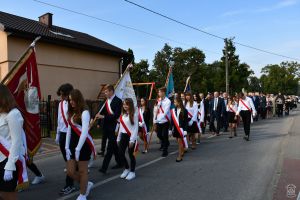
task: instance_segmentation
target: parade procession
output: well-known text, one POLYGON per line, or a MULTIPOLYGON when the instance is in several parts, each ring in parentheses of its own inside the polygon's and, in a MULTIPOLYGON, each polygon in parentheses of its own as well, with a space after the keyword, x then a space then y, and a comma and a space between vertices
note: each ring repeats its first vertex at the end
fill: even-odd
MULTIPOLYGON (((131 200, 144 199, 172 200, 181 199, 226 200, 269 200, 300 199, 300 131, 300 114, 298 106, 300 91, 300 58, 286 50, 279 51, 273 46, 248 45, 237 37, 224 37, 220 35, 234 35, 226 31, 219 35, 216 27, 200 28, 185 18, 193 6, 200 7, 200 2, 172 2, 120 1, 103 3, 103 8, 95 2, 67 2, 31 0, 29 5, 15 2, 4 2, 0 12, 0 200, 70 199, 83 200, 127 199, 131 200), (220 43, 216 53, 205 48, 217 48, 214 44, 188 31, 194 31, 220 43), (182 37, 176 39, 177 34, 185 37, 187 42, 182 42, 182 37), (258 53, 250 59, 250 52, 258 53), (28 12, 22 12, 21 4, 28 12), (42 14, 36 21, 36 13, 42 14), (103 40, 118 44, 121 48, 103 40), (147 30, 146 23, 153 28, 147 30), (100 27, 103 22, 106 29, 100 27)), ((256 16, 276 12, 285 17, 286 12, 281 11, 299 5, 297 1, 287 0, 273 0, 274 7, 253 11, 245 9, 233 12, 223 4, 221 18, 228 18, 251 14, 256 16)), ((207 7, 214 8, 216 2, 202 2, 207 7)), ((299 46, 289 43, 291 48, 299 53, 299 46)), ((243 26, 240 22, 235 21, 230 26, 243 26)), ((250 6, 245 2, 239 6, 250 6)), ((196 17, 203 15, 190 13, 196 17)))

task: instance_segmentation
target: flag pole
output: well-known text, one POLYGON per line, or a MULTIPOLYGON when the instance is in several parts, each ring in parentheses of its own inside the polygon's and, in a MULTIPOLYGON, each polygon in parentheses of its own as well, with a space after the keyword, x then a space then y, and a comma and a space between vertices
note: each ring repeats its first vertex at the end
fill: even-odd
MULTIPOLYGON (((132 60, 127 66, 125 70, 122 74, 118 81, 117 82, 114 87, 116 89, 123 78, 125 73, 126 74, 129 70, 130 70, 132 65, 132 60)), ((89 128, 90 130, 91 128, 95 123, 97 119, 95 118, 92 120, 91 120, 89 128)), ((105 102, 108 100, 106 99, 104 103, 97 114, 100 113, 102 113, 100 112, 104 109, 105 105, 105 102)))
POLYGON ((36 37, 35 39, 25 51, 22 55, 14 65, 10 71, 8 73, 3 79, 2 81, 1 79, 1 83, 4 84, 10 76, 15 70, 17 67, 28 53, 29 50, 35 47, 36 42, 42 37, 40 36, 36 37))
POLYGON ((186 92, 187 86, 189 82, 190 78, 190 76, 189 76, 186 81, 186 84, 184 90, 184 94, 186 92))

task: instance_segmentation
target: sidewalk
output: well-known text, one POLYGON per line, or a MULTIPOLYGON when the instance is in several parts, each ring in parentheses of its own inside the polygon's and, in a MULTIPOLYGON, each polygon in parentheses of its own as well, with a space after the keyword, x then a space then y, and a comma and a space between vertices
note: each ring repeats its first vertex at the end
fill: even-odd
POLYGON ((275 189, 273 197, 273 200, 299 200, 300 198, 300 140, 300 115, 293 117, 292 125, 290 130, 283 144, 282 150, 279 162, 279 168, 277 173, 278 177, 278 181, 274 189, 275 189))

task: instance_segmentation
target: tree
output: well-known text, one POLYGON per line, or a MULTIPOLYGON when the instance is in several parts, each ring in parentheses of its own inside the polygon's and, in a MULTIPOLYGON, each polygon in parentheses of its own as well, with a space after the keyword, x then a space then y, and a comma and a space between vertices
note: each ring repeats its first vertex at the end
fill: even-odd
POLYGON ((262 74, 260 80, 262 84, 263 89, 268 93, 278 93, 279 91, 283 93, 284 94, 295 94, 297 93, 298 83, 300 79, 299 77, 300 73, 300 65, 296 62, 283 62, 279 65, 268 65, 263 68, 261 72, 262 74))
POLYGON ((132 49, 129 48, 127 52, 128 52, 128 55, 123 58, 122 69, 122 73, 125 71, 129 63, 130 65, 130 63, 134 64, 134 54, 132 50, 132 49))
MULTIPOLYGON (((225 44, 227 41, 227 48, 228 62, 229 88, 230 93, 235 92, 241 91, 243 87, 244 88, 248 88, 248 81, 249 76, 253 74, 253 72, 248 64, 244 63, 240 64, 239 56, 237 55, 236 54, 236 48, 233 42, 234 38, 229 38, 231 39, 225 39, 225 44)), ((226 51, 226 47, 224 47, 223 51, 223 55, 221 59, 222 63, 222 67, 224 75, 224 79, 226 79, 225 76, 225 69, 226 51)))

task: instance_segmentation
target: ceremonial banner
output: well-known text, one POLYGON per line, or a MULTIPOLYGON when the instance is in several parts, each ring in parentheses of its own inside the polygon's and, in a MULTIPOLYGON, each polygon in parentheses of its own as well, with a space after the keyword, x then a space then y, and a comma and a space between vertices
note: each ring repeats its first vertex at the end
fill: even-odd
POLYGON ((167 92, 166 90, 166 95, 168 98, 172 97, 175 93, 174 87, 174 83, 172 71, 172 67, 170 67, 169 70, 168 76, 166 82, 166 86, 167 92))
POLYGON ((35 41, 28 49, 7 75, 1 82, 8 87, 15 98, 18 108, 21 112, 24 119, 24 129, 26 136, 28 152, 29 156, 32 158, 40 147, 41 141, 40 117, 39 114, 39 103, 41 96, 39 79, 35 53, 34 46, 35 41))

